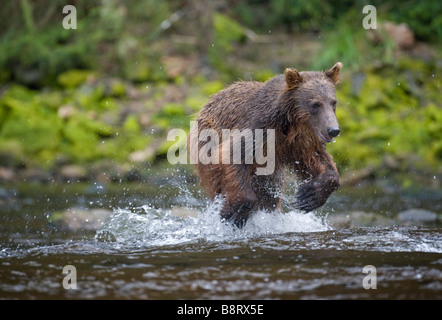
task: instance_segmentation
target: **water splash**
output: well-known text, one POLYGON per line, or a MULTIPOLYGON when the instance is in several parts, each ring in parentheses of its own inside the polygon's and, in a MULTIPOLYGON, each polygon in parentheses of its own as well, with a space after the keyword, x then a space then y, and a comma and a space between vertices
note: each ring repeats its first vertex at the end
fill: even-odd
POLYGON ((284 213, 279 211, 271 212, 259 211, 252 214, 245 227, 240 230, 230 223, 220 220, 219 212, 222 202, 216 201, 203 210, 196 210, 192 208, 165 209, 152 207, 148 205, 129 209, 115 209, 112 218, 98 230, 95 237, 99 241, 126 242, 136 242, 145 246, 159 246, 201 241, 225 241, 259 237, 269 235, 298 232, 315 232, 326 231, 330 229, 324 220, 311 213, 307 214, 295 211, 284 213))

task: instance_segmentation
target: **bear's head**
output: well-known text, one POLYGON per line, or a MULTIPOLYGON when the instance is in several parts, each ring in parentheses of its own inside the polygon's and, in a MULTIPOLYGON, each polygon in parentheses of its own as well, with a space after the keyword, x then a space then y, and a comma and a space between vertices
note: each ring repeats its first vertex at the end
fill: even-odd
POLYGON ((338 62, 331 68, 323 72, 299 72, 295 69, 290 68, 286 69, 284 74, 286 83, 286 88, 285 92, 286 98, 286 103, 291 106, 287 112, 289 122, 293 124, 303 122, 308 123, 308 127, 312 129, 320 140, 324 143, 330 142, 339 135, 340 131, 339 125, 335 114, 337 101, 336 99, 335 86, 339 80, 339 73, 342 67, 342 63, 338 62))

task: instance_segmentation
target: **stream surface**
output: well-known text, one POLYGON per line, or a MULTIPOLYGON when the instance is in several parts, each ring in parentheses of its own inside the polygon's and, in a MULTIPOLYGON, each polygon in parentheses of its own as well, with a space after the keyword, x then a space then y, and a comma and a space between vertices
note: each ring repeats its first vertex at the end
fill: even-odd
POLYGON ((19 187, 1 188, 0 229, 0 299, 303 299, 442 299, 442 230, 440 224, 424 225, 395 225, 364 228, 337 228, 330 225, 327 218, 339 212, 369 209, 386 216, 410 206, 426 207, 440 213, 441 194, 435 193, 430 197, 399 194, 386 195, 376 189, 336 193, 321 210, 307 214, 288 209, 274 213, 256 212, 241 231, 221 221, 218 215, 219 203, 209 203, 199 191, 151 185, 110 186, 97 184, 29 185, 19 187), (51 214, 69 207, 96 208, 110 208, 112 214, 98 230, 69 230, 51 222, 51 214))

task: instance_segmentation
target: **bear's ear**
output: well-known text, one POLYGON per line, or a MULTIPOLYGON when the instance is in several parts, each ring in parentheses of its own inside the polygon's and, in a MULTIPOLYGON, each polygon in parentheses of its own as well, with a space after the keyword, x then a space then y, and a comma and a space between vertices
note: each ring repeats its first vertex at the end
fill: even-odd
POLYGON ((332 68, 326 71, 325 72, 326 76, 329 77, 336 85, 339 81, 339 73, 343 65, 341 62, 337 62, 332 68))
POLYGON ((299 72, 295 69, 291 68, 287 68, 284 73, 284 74, 288 89, 292 89, 298 87, 301 83, 303 79, 299 72))

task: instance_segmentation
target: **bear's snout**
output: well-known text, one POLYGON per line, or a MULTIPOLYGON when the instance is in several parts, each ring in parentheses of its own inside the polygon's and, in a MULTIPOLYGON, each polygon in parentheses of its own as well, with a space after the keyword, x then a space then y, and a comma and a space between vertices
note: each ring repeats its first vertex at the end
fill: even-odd
POLYGON ((332 138, 337 137, 340 133, 340 128, 338 127, 331 127, 327 129, 327 131, 328 135, 332 138))

